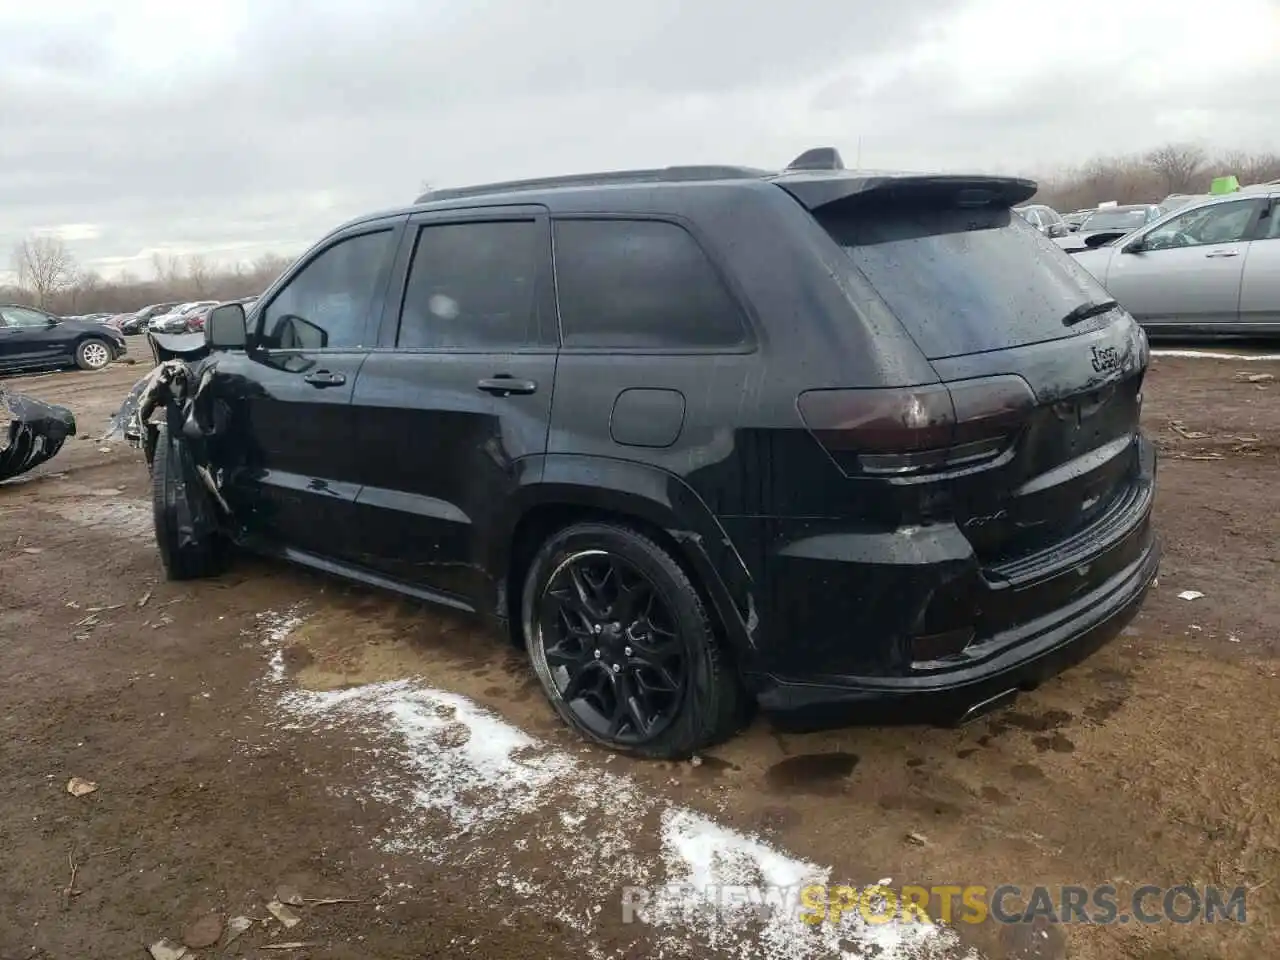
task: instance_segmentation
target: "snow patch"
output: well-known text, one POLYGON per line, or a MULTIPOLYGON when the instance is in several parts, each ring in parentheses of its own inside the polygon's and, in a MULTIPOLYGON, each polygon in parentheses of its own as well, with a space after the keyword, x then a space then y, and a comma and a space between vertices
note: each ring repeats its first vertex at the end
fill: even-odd
POLYGON ((269 651, 269 692, 284 714, 283 725, 295 729, 342 731, 370 744, 364 752, 379 771, 349 788, 356 797, 388 803, 403 812, 376 840, 385 851, 420 855, 433 862, 472 866, 544 917, 559 919, 590 938, 605 920, 626 919, 626 888, 641 888, 675 899, 634 925, 636 945, 652 955, 697 955, 711 947, 762 960, 877 957, 881 960, 911 960, 962 955, 953 932, 924 923, 867 924, 855 910, 838 923, 813 926, 801 920, 800 890, 805 884, 826 883, 832 872, 653 794, 626 775, 611 772, 535 738, 464 697, 407 679, 321 692, 285 687, 281 646, 302 618, 268 611, 257 616, 261 642, 269 651), (772 905, 725 906, 722 890, 735 885, 782 892, 772 905))

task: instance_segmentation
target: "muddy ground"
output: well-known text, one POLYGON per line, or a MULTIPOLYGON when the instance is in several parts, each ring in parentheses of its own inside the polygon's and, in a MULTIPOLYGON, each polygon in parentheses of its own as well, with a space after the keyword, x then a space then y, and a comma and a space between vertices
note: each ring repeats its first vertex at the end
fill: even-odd
MULTIPOLYGON (((912 884, 1091 884, 1247 887, 1248 923, 1065 926, 1042 930, 958 925, 959 939, 990 957, 1202 959, 1271 956, 1280 937, 1280 773, 1280 588, 1280 380, 1247 382, 1239 374, 1280 373, 1280 364, 1158 357, 1149 377, 1144 421, 1163 449, 1156 517, 1167 547, 1159 582, 1138 619, 1114 643, 1004 711, 960 730, 867 727, 808 735, 778 735, 763 720, 695 766, 630 762, 582 746, 554 720, 520 655, 466 620, 277 563, 242 558, 220 579, 192 584, 165 583, 150 533, 148 479, 140 454, 120 444, 78 439, 32 476, 0 487, 0 649, 6 678, 0 722, 0 958, 143 957, 145 946, 208 915, 268 918, 264 905, 284 883, 308 898, 360 901, 301 905, 297 927, 258 922, 230 948, 193 949, 188 956, 367 958, 729 955, 745 943, 707 931, 623 925, 618 904, 622 884, 671 875, 668 830, 674 809, 829 869, 832 882, 912 884), (514 749, 543 780, 523 785, 478 783, 473 767, 451 780, 422 760, 424 741, 443 756, 471 737, 469 757, 523 730, 531 738, 514 749), (441 722, 407 727, 401 700, 417 689, 441 722), (72 776, 98 783, 96 792, 76 798, 65 787, 72 776), (473 788, 479 801, 465 819, 449 806, 473 788), (362 686, 410 678, 416 686, 362 686), (476 721, 469 702, 493 712, 476 721)), ((86 436, 95 436, 142 367, 115 366, 101 374, 66 373, 10 380, 8 387, 72 407, 86 436)), ((777 942, 741 956, 818 957, 817 948, 777 942)), ((490 769, 511 780, 509 759, 490 769)))

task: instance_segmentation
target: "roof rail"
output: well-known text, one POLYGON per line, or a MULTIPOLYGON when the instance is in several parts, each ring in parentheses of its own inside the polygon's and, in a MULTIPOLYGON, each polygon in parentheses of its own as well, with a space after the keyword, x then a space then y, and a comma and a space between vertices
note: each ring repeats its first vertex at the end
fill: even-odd
POLYGON ((774 174, 770 171, 741 166, 719 165, 691 165, 649 169, 593 173, 499 182, 462 187, 431 190, 419 196, 415 202, 421 203, 504 193, 557 188, 651 183, 743 179, 760 179, 774 174))

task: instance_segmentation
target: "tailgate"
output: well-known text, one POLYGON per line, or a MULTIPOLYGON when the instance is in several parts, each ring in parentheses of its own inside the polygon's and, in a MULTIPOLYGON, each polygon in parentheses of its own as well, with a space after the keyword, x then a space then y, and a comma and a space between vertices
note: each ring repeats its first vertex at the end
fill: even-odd
POLYGON ((994 563, 1055 547, 1107 516, 1121 503, 1133 497, 1142 480, 1138 466, 1138 434, 1147 351, 1141 331, 1128 315, 1118 310, 1098 318, 1101 326, 1068 338, 993 352, 933 361, 942 380, 954 381, 997 374, 1021 376, 1031 386, 1037 401, 1017 440, 1002 460, 978 472, 951 478, 953 517, 984 562, 994 563))

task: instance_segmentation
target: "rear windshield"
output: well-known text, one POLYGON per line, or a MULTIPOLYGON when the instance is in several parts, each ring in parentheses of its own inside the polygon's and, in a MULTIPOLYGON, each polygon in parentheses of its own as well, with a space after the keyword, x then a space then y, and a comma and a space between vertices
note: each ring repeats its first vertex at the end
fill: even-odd
POLYGON ((817 212, 820 223, 844 249, 930 359, 990 351, 1066 337, 1081 332, 1081 328, 1063 326, 1062 319, 1079 305, 1110 299, 1100 285, 1063 250, 1009 210, 898 207, 849 210, 839 213, 817 212))

